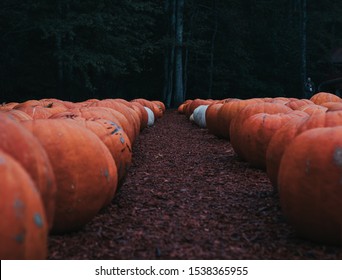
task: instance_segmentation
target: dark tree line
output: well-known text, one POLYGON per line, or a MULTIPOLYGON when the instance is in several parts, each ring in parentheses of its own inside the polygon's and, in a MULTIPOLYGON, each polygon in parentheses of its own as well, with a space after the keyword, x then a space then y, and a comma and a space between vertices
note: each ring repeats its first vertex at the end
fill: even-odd
POLYGON ((341 63, 337 58, 332 59, 333 52, 342 47, 342 2, 330 0, 325 1, 311 0, 163 0, 111 0, 85 1, 73 0, 1 0, 0 8, 0 100, 4 102, 51 97, 74 101, 95 98, 119 97, 129 99, 140 97, 163 100, 168 106, 175 106, 186 99, 201 98, 211 98, 218 99, 230 97, 246 98, 262 96, 284 96, 303 97, 303 83, 309 75, 317 85, 326 80, 342 76, 341 63))

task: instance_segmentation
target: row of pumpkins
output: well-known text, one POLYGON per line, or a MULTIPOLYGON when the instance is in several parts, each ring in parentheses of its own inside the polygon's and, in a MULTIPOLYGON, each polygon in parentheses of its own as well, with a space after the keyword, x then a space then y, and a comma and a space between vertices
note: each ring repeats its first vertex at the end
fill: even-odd
POLYGON ((148 126, 152 126, 157 119, 163 116, 166 106, 161 102, 139 98, 129 101, 122 99, 93 99, 80 102, 72 102, 55 99, 29 100, 20 103, 12 102, 0 106, 0 176, 2 180, 0 190, 0 259, 45 259, 47 255, 47 243, 49 234, 62 234, 77 230, 84 226, 103 208, 108 206, 122 184, 132 160, 132 146, 139 133, 148 126))
POLYGON ((227 139, 231 144, 236 154, 252 166, 266 171, 274 190, 279 193, 280 203, 284 216, 301 237, 324 244, 342 245, 342 98, 327 92, 318 92, 309 99, 301 99, 281 97, 269 98, 210 100, 197 99, 193 100, 187 100, 178 107, 178 112, 184 114, 198 125, 218 137, 227 139))

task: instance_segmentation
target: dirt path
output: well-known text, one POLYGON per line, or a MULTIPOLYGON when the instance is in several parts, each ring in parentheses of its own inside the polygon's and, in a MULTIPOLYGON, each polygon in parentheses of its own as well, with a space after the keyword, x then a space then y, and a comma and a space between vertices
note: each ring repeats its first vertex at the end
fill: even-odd
POLYGON ((236 157, 229 143, 214 136, 192 124, 182 115, 170 110, 152 127, 143 131, 139 136, 134 146, 133 153, 134 161, 122 188, 110 207, 98 214, 82 231, 62 236, 50 236, 49 259, 342 259, 342 249, 338 247, 329 247, 298 239, 281 214, 277 196, 274 192, 265 173, 251 168, 236 157))

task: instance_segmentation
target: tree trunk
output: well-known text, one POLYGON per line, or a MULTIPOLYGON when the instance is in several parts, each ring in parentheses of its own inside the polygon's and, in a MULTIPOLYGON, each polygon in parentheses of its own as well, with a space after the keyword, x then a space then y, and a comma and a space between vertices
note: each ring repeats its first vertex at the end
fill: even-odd
POLYGON ((212 97, 213 80, 214 64, 214 59, 215 41, 217 33, 218 25, 218 20, 216 4, 216 0, 213 0, 213 10, 214 24, 214 28, 211 40, 210 60, 209 75, 209 81, 208 98, 211 99, 212 97))
POLYGON ((192 39, 192 33, 193 23, 195 16, 197 13, 197 7, 195 12, 194 10, 192 14, 191 14, 189 26, 189 32, 187 40, 187 45, 185 50, 184 67, 184 81, 183 85, 184 89, 183 88, 184 94, 184 100, 187 99, 187 88, 188 74, 188 70, 189 52, 189 46, 188 46, 192 39))
MULTIPOLYGON (((57 60, 57 67, 58 71, 57 76, 57 96, 62 99, 64 92, 64 75, 63 62, 61 57, 62 45, 62 33, 57 31, 55 37, 56 42, 57 60)), ((59 17, 62 17, 63 12, 62 11, 62 6, 61 1, 58 1, 57 5, 58 13, 59 17)))
POLYGON ((302 59, 301 66, 301 78, 302 82, 303 94, 304 98, 308 98, 309 97, 306 90, 305 91, 305 86, 307 79, 307 7, 306 0, 302 0, 301 11, 301 61, 302 59))
POLYGON ((166 17, 167 24, 168 28, 167 33, 167 46, 165 51, 164 64, 164 79, 163 96, 163 100, 165 103, 166 107, 170 107, 172 98, 173 86, 174 59, 175 39, 175 10, 176 0, 165 0, 164 5, 164 10, 166 17))
MULTIPOLYGON (((168 89, 169 79, 168 81, 169 76, 168 72, 170 60, 169 62, 169 43, 166 44, 164 51, 164 80, 162 97, 162 101, 166 103, 166 101, 168 94, 168 89)), ((170 36, 170 30, 169 13, 170 1, 168 0, 164 0, 164 6, 165 22, 167 26, 167 38, 171 37, 170 36)))
POLYGON ((174 102, 173 106, 177 106, 184 102, 183 78, 183 60, 182 56, 183 48, 183 18, 184 0, 177 0, 176 3, 176 35, 175 58, 175 79, 174 102))

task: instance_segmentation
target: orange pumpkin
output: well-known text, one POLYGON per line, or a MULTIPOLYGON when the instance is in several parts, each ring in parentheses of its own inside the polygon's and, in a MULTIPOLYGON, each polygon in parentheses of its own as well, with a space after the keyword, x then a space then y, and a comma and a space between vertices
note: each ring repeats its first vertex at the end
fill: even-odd
POLYGON ((76 120, 78 124, 88 129, 98 136, 102 142, 106 145, 115 161, 118 173, 118 177, 119 185, 121 185, 124 178, 131 164, 132 160, 132 149, 130 141, 126 134, 119 125, 110 120, 100 119, 86 120, 80 118, 76 120))
POLYGON ((53 112, 49 110, 49 109, 39 105, 34 105, 36 106, 25 106, 18 109, 24 112, 30 116, 34 119, 45 119, 52 115, 53 113, 53 112))
POLYGON ((138 112, 138 113, 140 117, 140 131, 141 131, 147 127, 148 123, 148 114, 146 110, 145 111, 144 106, 137 102, 131 102, 132 106, 133 109, 138 112))
POLYGON ((190 103, 189 104, 186 109, 185 114, 189 119, 191 115, 192 115, 195 109, 201 105, 209 105, 213 102, 209 100, 201 99, 197 98, 190 103))
POLYGON ((313 102, 318 105, 320 105, 326 102, 342 102, 342 99, 336 95, 332 94, 333 93, 323 92, 319 92, 315 94, 309 99, 313 102))
POLYGON ((330 128, 321 128, 311 129, 301 134, 295 138, 285 151, 281 161, 279 172, 279 191, 281 208, 288 221, 295 229, 300 236, 321 243, 342 245, 342 237, 341 233, 342 223, 342 190, 341 186, 342 164, 342 126, 330 128))
POLYGON ((276 114, 259 113, 251 116, 244 121, 240 130, 239 137, 240 137, 239 141, 241 149, 242 154, 241 156, 254 167, 264 170, 266 169, 266 153, 268 145, 272 137, 276 131, 292 118, 292 114, 286 114, 282 113, 276 114))
POLYGON ((45 150, 36 138, 22 125, 5 114, 0 112, 0 149, 12 156, 16 160, 19 162, 32 178, 38 191, 40 194, 44 206, 49 227, 51 228, 53 221, 55 210, 56 183, 55 178, 51 164, 47 154, 45 150))
POLYGON ((124 115, 118 111, 107 107, 81 107, 77 108, 71 109, 67 112, 63 112, 59 114, 54 114, 49 118, 56 118, 60 117, 65 118, 65 115, 74 115, 82 117, 86 119, 94 119, 101 118, 113 121, 121 127, 125 132, 129 138, 132 144, 136 136, 135 130, 124 115))
POLYGON ((139 133, 140 129, 140 123, 138 123, 138 119, 135 117, 133 115, 134 110, 131 109, 122 103, 118 102, 113 99, 105 99, 97 101, 91 104, 91 107, 107 107, 123 114, 127 120, 130 126, 132 127, 133 133, 132 137, 130 137, 131 142, 134 143, 135 139, 139 133))
POLYGON ((11 156, 0 150, 0 176, 1 180, 0 191, 0 211, 1 215, 0 226, 0 259, 45 259, 47 254, 48 226, 46 220, 44 208, 39 194, 31 178, 22 166, 14 159, 11 156))
POLYGON ((299 111, 293 111, 297 112, 298 116, 290 120, 282 127, 277 130, 272 137, 267 148, 266 153, 266 171, 271 183, 275 190, 277 190, 278 183, 277 182, 280 163, 282 157, 286 148, 291 142, 298 133, 298 129, 309 117, 309 115, 303 112, 299 111))
POLYGON ((327 102, 320 105, 325 107, 329 109, 326 111, 333 111, 342 110, 342 102, 327 102))
POLYGON ((300 133, 307 130, 312 128, 323 127, 330 127, 342 125, 342 111, 338 110, 336 111, 332 111, 324 113, 320 113, 312 115, 308 118, 304 124, 300 127, 299 131, 300 133))
POLYGON ((223 105, 222 103, 213 103, 209 105, 206 111, 206 123, 209 133, 213 134, 218 137, 222 137, 222 135, 220 135, 219 125, 218 118, 218 112, 223 105))
POLYGON ((56 99, 43 99, 39 100, 29 100, 22 103, 20 103, 14 107, 14 109, 23 111, 29 115, 34 119, 45 118, 47 118, 53 114, 64 111, 67 109, 62 102, 63 101, 56 101, 56 99))
POLYGON ((132 104, 128 101, 124 99, 120 98, 117 98, 113 99, 108 99, 110 100, 114 100, 116 102, 121 103, 128 107, 132 109, 132 104))
POLYGON ((333 127, 342 125, 342 111, 333 111, 324 113, 320 112, 304 118, 298 123, 291 127, 288 127, 288 129, 283 129, 281 135, 274 135, 275 139, 272 139, 270 144, 271 150, 267 152, 268 163, 267 164, 267 172, 269 176, 274 187, 278 186, 277 185, 277 170, 280 165, 281 159, 287 147, 295 137, 302 133, 306 131, 314 128, 325 127, 333 127))
POLYGON ((143 98, 132 99, 133 102, 137 102, 144 106, 145 107, 149 108, 154 114, 155 119, 161 118, 163 116, 163 112, 161 108, 154 102, 147 100, 143 98))
POLYGON ((283 104, 279 103, 261 102, 253 104, 244 107, 232 120, 230 126, 230 141, 233 148, 235 152, 242 160, 246 160, 243 153, 243 148, 240 143, 241 135, 240 137, 242 124, 249 117, 258 113, 265 113, 272 114, 292 112, 293 110, 283 104))
POLYGON ((181 104, 179 105, 177 109, 178 113, 183 114, 185 114, 185 112, 187 108, 193 100, 189 99, 187 100, 186 100, 181 104))
POLYGON ((260 99, 248 99, 246 100, 234 99, 232 100, 224 103, 222 107, 220 109, 217 114, 218 126, 218 134, 222 136, 222 138, 230 139, 230 126, 233 119, 242 109, 251 104, 255 104, 259 102, 264 102, 260 99))
POLYGON ((51 118, 62 119, 71 119, 76 121, 76 123, 88 129, 98 136, 102 142, 106 145, 115 161, 117 167, 118 175, 118 185, 122 185, 125 176, 131 164, 132 160, 132 149, 130 141, 126 133, 122 129, 119 124, 114 122, 113 120, 109 120, 95 117, 86 119, 80 115, 69 112, 63 112, 63 113, 55 115, 51 118))
POLYGON ((284 105, 290 101, 290 99, 286 97, 273 97, 275 98, 271 98, 271 100, 265 102, 277 103, 284 104, 284 105))
POLYGON ((12 109, 10 110, 5 112, 6 114, 15 120, 20 122, 21 121, 28 120, 32 120, 32 117, 30 116, 26 113, 20 110, 12 109))
POLYGON ((328 110, 326 107, 320 105, 314 104, 308 104, 301 106, 296 109, 302 111, 310 115, 318 113, 325 112, 328 110))
POLYGON ((298 100, 293 100, 289 101, 286 103, 284 104, 294 110, 298 110, 301 107, 306 105, 310 105, 314 104, 311 100, 307 99, 296 99, 298 100))
POLYGON ((151 102, 155 103, 161 110, 163 113, 167 110, 166 109, 165 105, 162 101, 156 100, 152 100, 151 102))
POLYGON ((41 105, 40 102, 40 101, 32 99, 33 100, 27 100, 23 102, 19 103, 12 108, 14 109, 18 109, 18 110, 25 107, 31 107, 41 105))
POLYGON ((40 105, 46 108, 49 108, 55 110, 54 114, 56 112, 62 111, 67 109, 69 108, 65 105, 65 101, 60 100, 55 98, 44 98, 39 100, 40 105))
POLYGON ((0 104, 0 111, 8 111, 12 109, 14 109, 12 108, 20 103, 17 102, 11 102, 7 103, 4 103, 0 104))
POLYGON ((76 124, 75 121, 67 119, 42 119, 38 120, 28 121, 23 123, 38 139, 45 149, 49 157, 56 179, 57 185, 55 218, 53 223, 52 232, 57 233, 61 233, 73 231, 79 229, 92 219, 104 205, 104 204, 114 196, 117 186, 117 170, 115 162, 108 149, 96 135, 87 129, 76 124))

